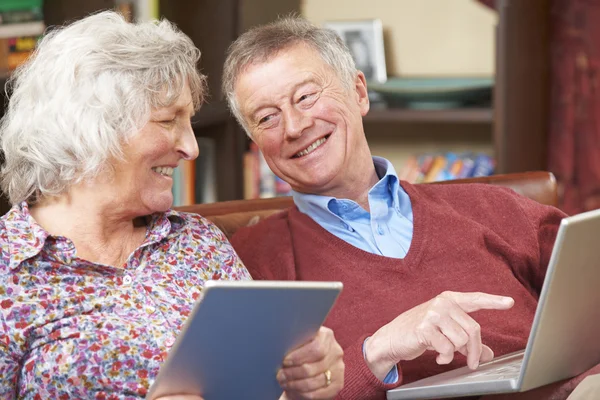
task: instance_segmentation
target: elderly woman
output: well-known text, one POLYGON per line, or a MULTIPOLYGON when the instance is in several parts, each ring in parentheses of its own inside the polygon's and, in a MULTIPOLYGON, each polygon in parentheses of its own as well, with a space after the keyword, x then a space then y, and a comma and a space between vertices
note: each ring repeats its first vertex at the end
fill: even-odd
MULTIPOLYGON (((11 100, 0 127, 0 141, 6 160, 1 172, 1 185, 14 207, 0 219, 0 398, 114 398, 124 399, 144 397, 196 300, 202 295, 203 283, 209 279, 245 280, 251 278, 221 231, 200 216, 172 211, 172 175, 180 160, 192 160, 199 154, 190 119, 203 101, 204 79, 196 69, 199 53, 189 38, 168 22, 129 24, 115 12, 102 12, 49 33, 42 40, 34 56, 11 77, 11 100)), ((322 328, 312 341, 287 355, 277 376, 288 398, 332 398, 343 385, 342 351, 329 329, 322 328)))

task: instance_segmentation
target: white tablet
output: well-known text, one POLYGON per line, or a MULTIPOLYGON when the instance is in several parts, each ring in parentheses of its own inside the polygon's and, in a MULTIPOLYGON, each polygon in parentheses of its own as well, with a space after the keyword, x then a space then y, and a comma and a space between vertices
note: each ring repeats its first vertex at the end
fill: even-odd
POLYGON ((276 379, 276 374, 286 353, 310 339, 320 328, 342 288, 342 282, 274 281, 208 281, 205 285, 202 299, 197 303, 179 335, 148 394, 148 399, 171 394, 200 394, 207 400, 256 399, 278 399, 282 391, 276 379))

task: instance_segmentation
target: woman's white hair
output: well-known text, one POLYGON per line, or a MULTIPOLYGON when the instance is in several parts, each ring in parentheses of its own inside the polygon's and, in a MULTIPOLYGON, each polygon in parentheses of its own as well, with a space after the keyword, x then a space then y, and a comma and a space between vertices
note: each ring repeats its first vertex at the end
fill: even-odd
POLYGON ((305 44, 316 50, 324 62, 330 66, 347 89, 351 90, 357 72, 355 64, 350 52, 340 37, 332 30, 321 28, 314 25, 301 17, 289 16, 265 25, 256 27, 244 33, 229 48, 224 68, 222 88, 232 113, 249 136, 251 135, 239 108, 235 94, 235 85, 241 73, 249 66, 268 62, 280 52, 298 44, 305 44))
POLYGON ((120 14, 106 10, 49 32, 41 40, 34 54, 13 73, 7 84, 7 91, 10 99, 5 115, 0 123, 0 145, 6 161, 0 172, 0 185, 12 204, 24 201, 34 204, 44 197, 63 194, 74 184, 94 177, 102 171, 110 170, 110 160, 122 159, 122 145, 149 121, 151 109, 170 105, 176 101, 187 83, 190 87, 195 109, 200 108, 205 91, 205 77, 196 70, 200 52, 188 37, 166 20, 133 24, 126 22, 120 14))

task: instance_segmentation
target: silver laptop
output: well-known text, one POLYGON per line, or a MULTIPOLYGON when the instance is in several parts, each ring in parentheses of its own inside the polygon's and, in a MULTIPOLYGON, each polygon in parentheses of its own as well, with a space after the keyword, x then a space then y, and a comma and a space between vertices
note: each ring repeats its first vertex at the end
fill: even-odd
POLYGON ((466 367, 460 368, 404 385, 387 392, 387 400, 441 398, 525 391, 577 375, 600 363, 600 209, 562 219, 549 264, 527 345, 525 350, 499 357, 473 371, 466 367))
POLYGON ((146 398, 151 399, 165 395, 188 394, 202 395, 211 400, 250 399, 278 399, 282 391, 275 376, 287 352, 310 339, 322 324, 342 289, 342 282, 247 281, 243 282, 219 281, 208 281, 205 285, 202 298, 195 307, 179 335, 146 398))

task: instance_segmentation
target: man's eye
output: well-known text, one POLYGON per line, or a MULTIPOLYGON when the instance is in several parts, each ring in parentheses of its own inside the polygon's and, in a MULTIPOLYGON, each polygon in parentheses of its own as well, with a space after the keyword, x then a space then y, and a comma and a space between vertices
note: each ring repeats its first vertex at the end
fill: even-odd
POLYGON ((298 101, 301 102, 308 99, 312 98, 315 95, 312 93, 310 94, 306 94, 301 96, 298 101))

